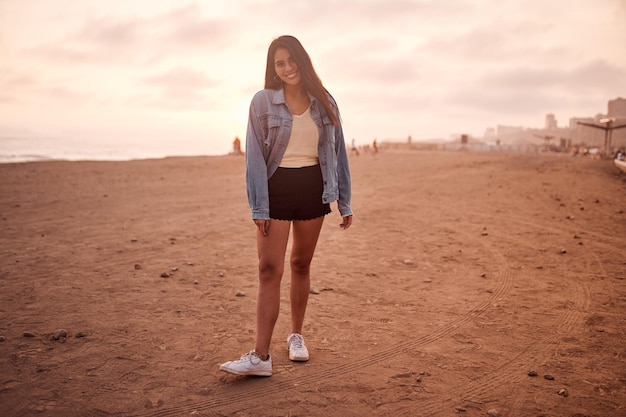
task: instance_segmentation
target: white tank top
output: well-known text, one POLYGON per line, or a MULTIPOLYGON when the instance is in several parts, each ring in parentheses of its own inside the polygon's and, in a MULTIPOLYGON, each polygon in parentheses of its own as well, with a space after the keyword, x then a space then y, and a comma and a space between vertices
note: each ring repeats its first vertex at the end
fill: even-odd
POLYGON ((291 134, 285 153, 279 166, 286 168, 299 168, 319 164, 318 153, 319 131, 310 113, 310 106, 302 115, 293 115, 293 122, 291 134))

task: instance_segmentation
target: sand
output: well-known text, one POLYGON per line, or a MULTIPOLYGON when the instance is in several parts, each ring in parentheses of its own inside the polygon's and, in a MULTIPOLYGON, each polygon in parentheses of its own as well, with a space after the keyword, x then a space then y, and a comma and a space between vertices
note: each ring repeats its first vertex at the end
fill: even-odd
POLYGON ((311 294, 304 332, 312 357, 306 364, 288 361, 285 339, 289 330, 288 278, 283 283, 281 312, 272 343, 274 373, 271 378, 236 377, 219 371, 217 366, 253 348, 257 270, 255 236, 245 194, 243 157, 230 156, 174 158, 125 162, 38 162, 0 165, 0 416, 470 416, 626 416, 626 177, 610 161, 550 154, 512 154, 391 150, 352 157, 354 224, 343 232, 335 205, 325 222, 312 268, 312 284, 318 294, 311 294))

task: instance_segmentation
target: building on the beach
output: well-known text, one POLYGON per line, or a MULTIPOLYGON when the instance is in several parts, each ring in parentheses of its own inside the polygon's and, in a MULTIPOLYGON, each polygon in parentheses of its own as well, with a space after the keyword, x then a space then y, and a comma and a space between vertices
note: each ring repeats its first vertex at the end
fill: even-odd
MULTIPOLYGON (((613 100, 608 101, 608 114, 599 113, 592 117, 573 117, 569 119, 569 124, 559 128, 556 115, 552 113, 546 114, 543 128, 530 128, 519 126, 511 126, 499 124, 495 127, 487 127, 482 137, 475 137, 465 134, 457 133, 450 135, 450 140, 421 141, 416 144, 412 144, 409 136, 408 148, 415 149, 472 150, 481 151, 534 152, 571 152, 575 149, 595 150, 594 154, 605 153, 610 156, 619 149, 626 149, 626 99, 619 97, 613 100), (608 133, 604 126, 617 126, 608 133)), ((386 141, 388 146, 399 146, 400 142, 386 141)))
MULTIPOLYGON (((514 126, 497 125, 495 129, 495 135, 499 143, 511 145, 533 145, 539 148, 564 151, 568 150, 571 146, 582 146, 586 148, 596 148, 603 149, 607 140, 607 131, 601 128, 610 120, 613 127, 618 127, 611 130, 609 143, 612 149, 608 150, 608 153, 620 148, 626 148, 626 127, 622 128, 618 126, 626 126, 626 99, 620 97, 608 101, 607 114, 600 113, 592 117, 574 117, 569 119, 569 126, 559 128, 556 117, 553 113, 546 114, 544 127, 540 129, 514 126), (600 128, 593 128, 588 124, 595 124, 600 128)), ((489 141, 489 138, 486 133, 484 140, 489 141)))
POLYGON ((609 100, 608 105, 607 117, 614 119, 613 126, 618 127, 611 132, 612 139, 611 144, 614 149, 626 149, 626 127, 619 127, 620 126, 626 126, 626 99, 619 97, 613 100, 609 100))
POLYGON ((615 99, 608 101, 608 106, 607 117, 609 118, 622 119, 626 119, 626 99, 619 97, 615 99))
POLYGON ((587 123, 591 124, 595 123, 600 119, 597 117, 574 117, 570 118, 569 125, 571 144, 578 145, 582 145, 590 147, 601 147, 603 143, 604 133, 597 129, 590 128, 580 123, 587 123))
POLYGON ((545 125, 545 129, 549 130, 553 130, 557 128, 557 121, 555 115, 550 113, 546 115, 545 125))

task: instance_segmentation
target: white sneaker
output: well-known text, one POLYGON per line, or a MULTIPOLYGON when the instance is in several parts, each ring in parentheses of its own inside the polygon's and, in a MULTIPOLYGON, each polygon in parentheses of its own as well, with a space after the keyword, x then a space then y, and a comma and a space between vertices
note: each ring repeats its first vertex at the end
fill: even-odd
POLYGON ((302 335, 297 333, 293 333, 288 336, 287 341, 288 348, 289 352, 289 356, 290 360, 295 361, 309 361, 309 353, 304 342, 302 335))
POLYGON ((254 350, 242 355, 239 359, 221 364, 219 370, 238 375, 257 376, 272 376, 272 365, 271 356, 268 354, 268 359, 264 361, 258 353, 254 350))

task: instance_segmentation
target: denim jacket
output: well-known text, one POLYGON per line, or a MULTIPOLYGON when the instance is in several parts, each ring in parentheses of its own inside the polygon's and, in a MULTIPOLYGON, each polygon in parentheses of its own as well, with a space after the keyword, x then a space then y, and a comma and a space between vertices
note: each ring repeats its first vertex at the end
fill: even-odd
MULTIPOLYGON (((291 133, 293 117, 286 104, 283 90, 264 89, 256 93, 251 101, 246 138, 246 178, 248 199, 253 219, 269 219, 268 179, 275 173, 284 155, 291 133)), ((309 94, 311 102, 311 115, 320 132, 318 146, 318 153, 323 181, 322 203, 338 202, 338 210, 342 216, 353 215, 350 205, 351 195, 351 184, 349 167, 342 128, 334 126, 328 117, 322 104, 309 94)), ((333 99, 329 96, 333 108, 339 118, 337 106, 333 99)))

